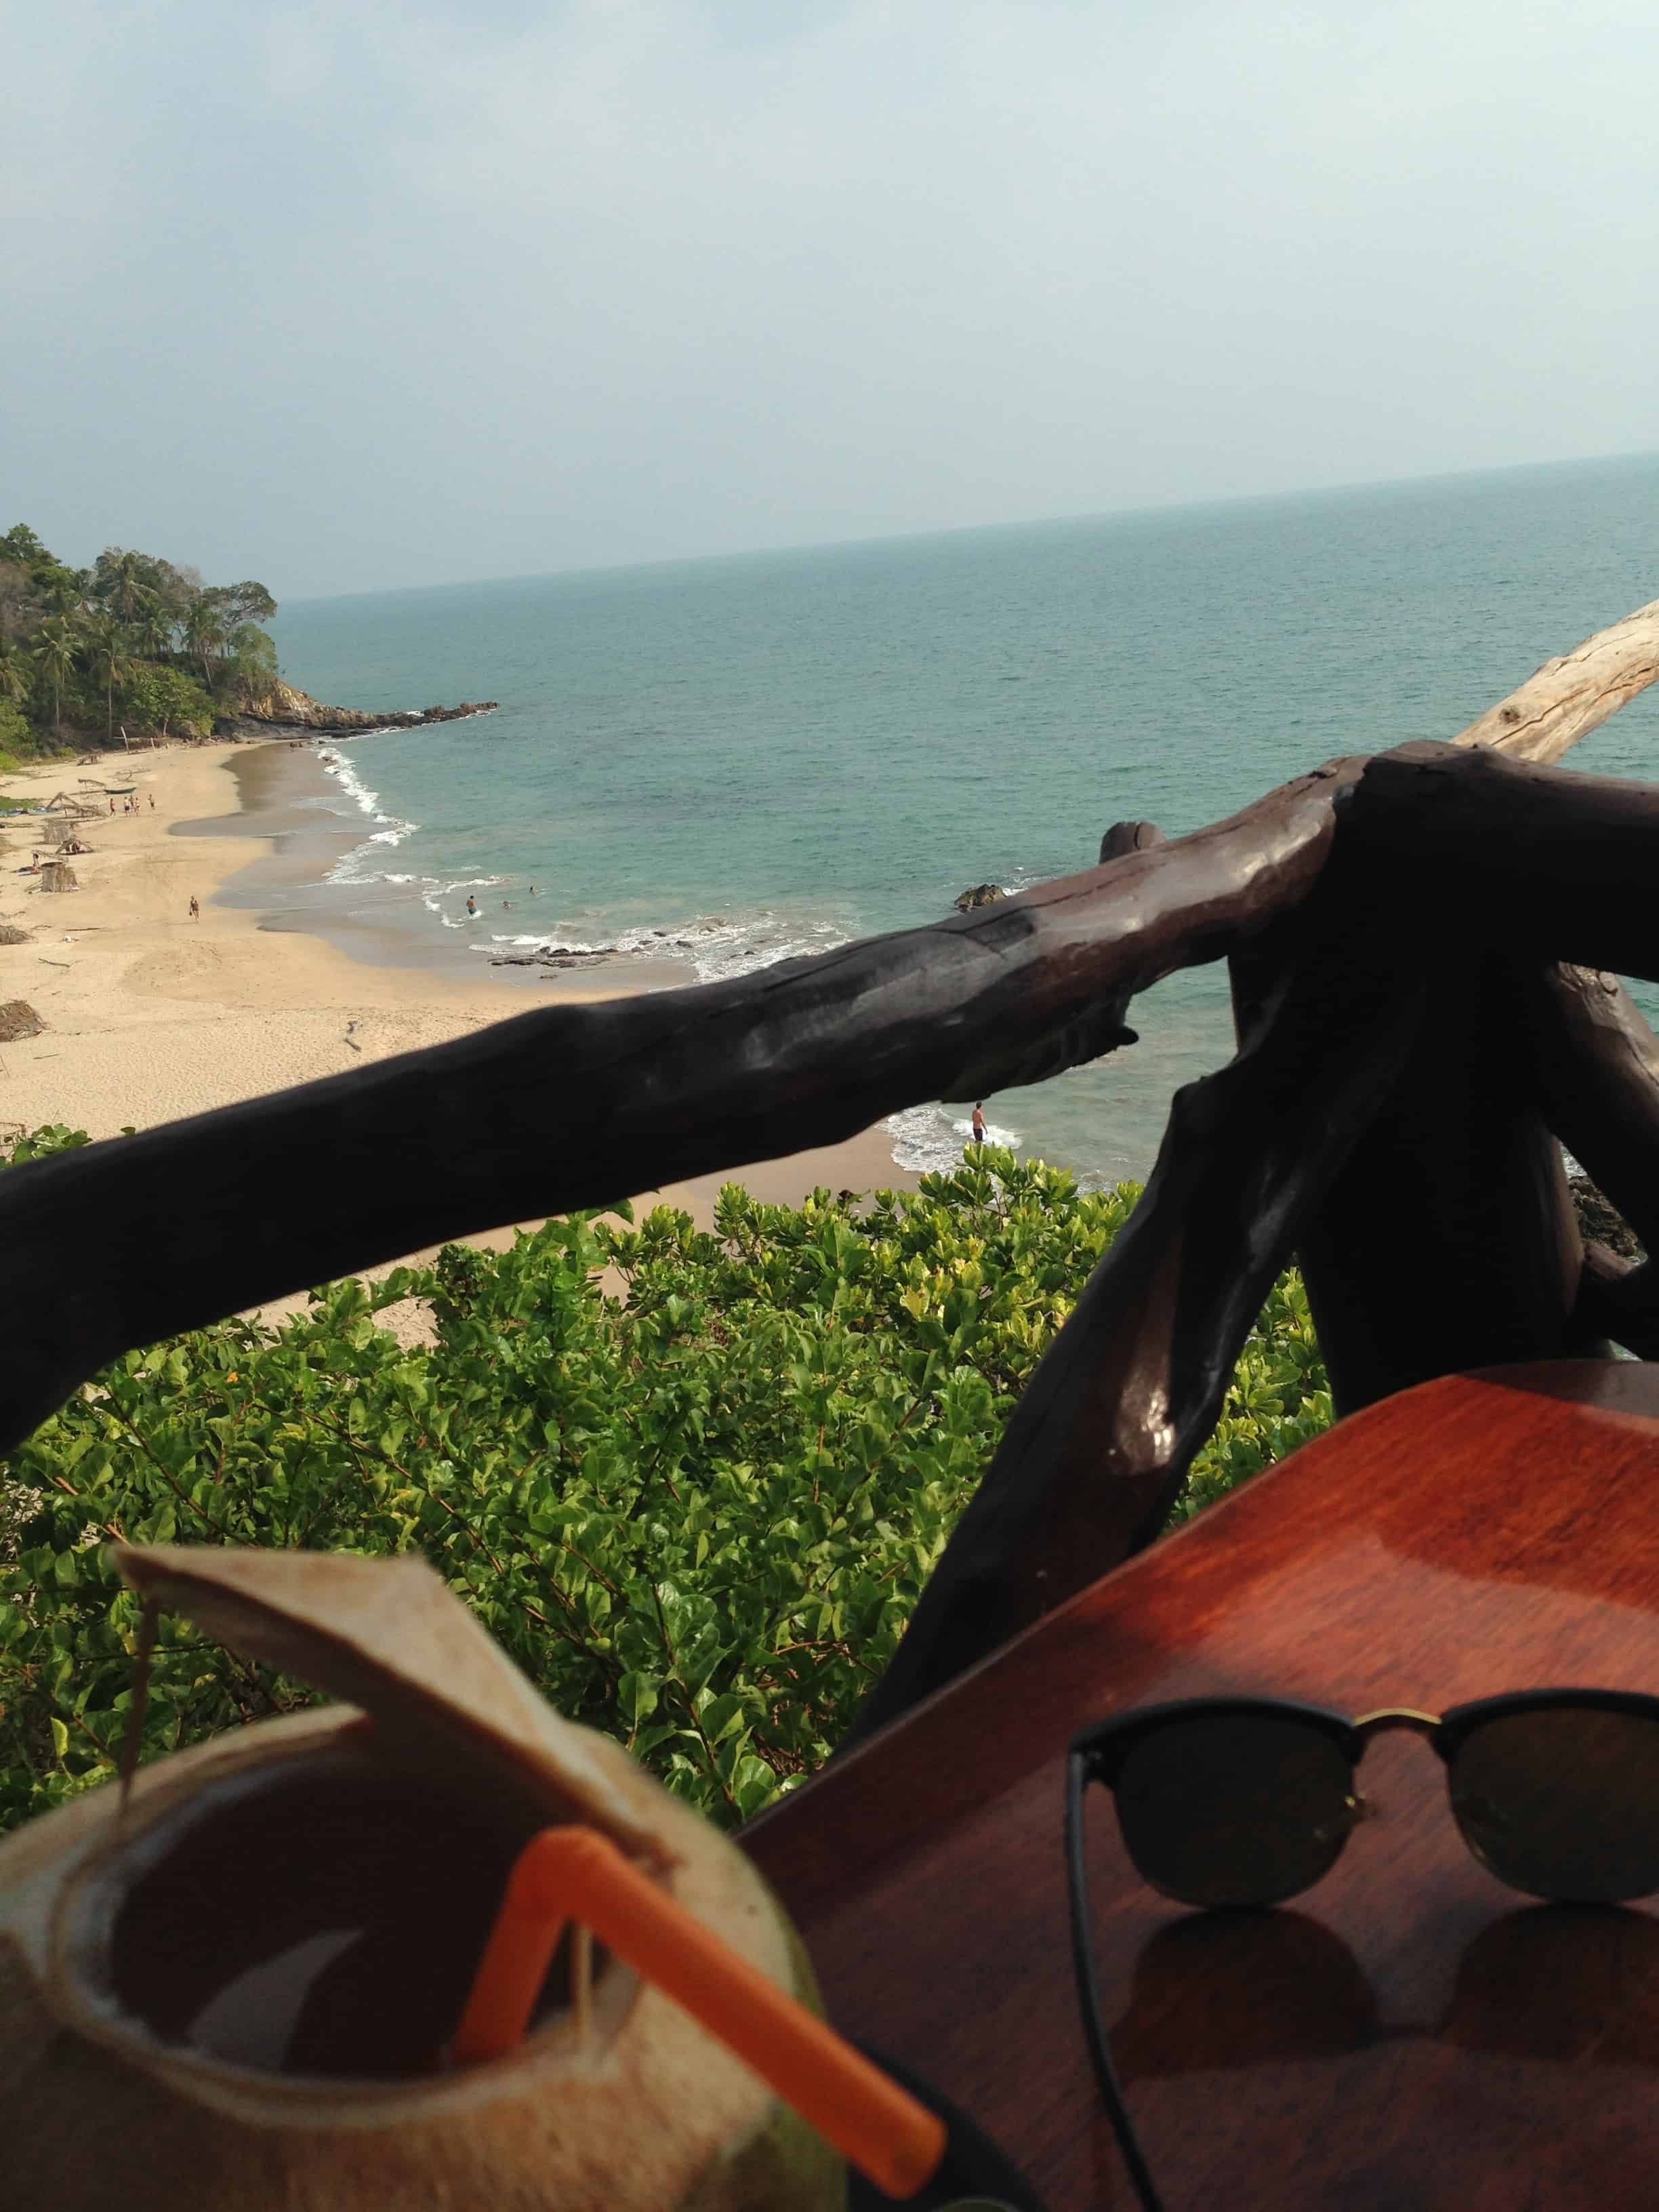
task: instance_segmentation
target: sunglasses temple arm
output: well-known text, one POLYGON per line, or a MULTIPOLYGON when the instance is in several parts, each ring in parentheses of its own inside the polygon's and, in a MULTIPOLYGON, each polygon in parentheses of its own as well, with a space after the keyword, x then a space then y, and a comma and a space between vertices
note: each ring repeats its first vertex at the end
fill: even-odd
POLYGON ((1091 1937, 1091 1920, 1084 1844, 1084 1802, 1088 1777, 1085 1754, 1073 1753, 1068 1763, 1066 1808, 1066 1841, 1073 1953, 1080 2009, 1099 2091, 1121 2153, 1144 2212, 1164 2212, 1163 2205, 1128 2114, 1104 2030, 1091 1937))

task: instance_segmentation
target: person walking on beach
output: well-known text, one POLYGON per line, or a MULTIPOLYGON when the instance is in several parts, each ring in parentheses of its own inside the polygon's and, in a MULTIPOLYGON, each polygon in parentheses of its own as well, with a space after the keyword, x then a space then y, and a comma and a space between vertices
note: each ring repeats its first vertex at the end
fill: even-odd
POLYGON ((199 902, 196 896, 191 896, 189 904, 189 916, 194 921, 199 922, 200 917, 199 902))
POLYGON ((981 1103, 975 1103, 971 1119, 971 1142, 982 1146, 987 1140, 987 1131, 981 1103))

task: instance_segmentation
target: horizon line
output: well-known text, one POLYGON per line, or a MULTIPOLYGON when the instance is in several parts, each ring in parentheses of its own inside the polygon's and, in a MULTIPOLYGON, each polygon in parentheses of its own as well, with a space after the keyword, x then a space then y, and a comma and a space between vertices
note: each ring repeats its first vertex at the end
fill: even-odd
POLYGON ((297 595, 283 600, 273 622, 280 622, 283 606, 301 607, 332 605, 345 600, 560 580, 935 541, 1006 531, 1017 532, 1303 499, 1336 498, 1355 494, 1623 462, 1659 459, 1659 446, 1630 450, 1437 471, 1420 475, 1346 480, 1340 483, 1295 485, 1264 491, 1223 494, 916 529, 911 528, 842 538, 779 541, 720 551, 689 552, 446 580, 423 584, 392 584, 297 595))

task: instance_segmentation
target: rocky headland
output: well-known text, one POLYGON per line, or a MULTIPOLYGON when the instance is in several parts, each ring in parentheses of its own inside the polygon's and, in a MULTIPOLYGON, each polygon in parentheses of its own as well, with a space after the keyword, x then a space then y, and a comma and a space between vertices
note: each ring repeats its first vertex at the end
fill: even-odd
POLYGON ((421 710, 360 711, 325 704, 279 680, 264 701, 215 721, 214 735, 222 738, 273 738, 329 735, 343 736, 379 730, 414 727, 472 717, 496 710, 499 702, 464 702, 453 707, 434 706, 421 710))

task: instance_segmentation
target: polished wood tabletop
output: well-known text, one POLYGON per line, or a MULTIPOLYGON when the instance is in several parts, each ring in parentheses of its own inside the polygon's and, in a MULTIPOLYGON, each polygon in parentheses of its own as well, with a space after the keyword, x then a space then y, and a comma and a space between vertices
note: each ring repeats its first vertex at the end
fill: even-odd
MULTIPOLYGON (((1577 1361, 1439 1380, 1360 1413, 1091 1589, 785 1802, 743 1838, 802 1929, 836 2024, 914 2069, 976 2118, 1024 2168, 1054 2212, 1135 2204, 1091 2078, 1073 1987, 1061 1842, 1065 1747, 1077 1728, 1129 1706, 1198 1694, 1281 1693, 1356 1714, 1386 1705, 1430 1710, 1516 1688, 1584 1685, 1659 1692, 1659 1366, 1577 1361)), ((1123 1856, 1108 1792, 1090 1793, 1090 1863, 1102 1998, 1129 2106, 1170 2212, 1188 2209, 1659 2207, 1659 1917, 1653 1911, 1539 1905, 1503 1887, 1471 1857, 1451 1820, 1442 1764, 1422 1740, 1390 1734, 1367 1752, 1364 1790, 1376 1808, 1319 1887, 1273 1912, 1203 1915, 1143 1887, 1123 1856)))

